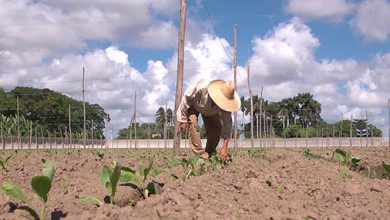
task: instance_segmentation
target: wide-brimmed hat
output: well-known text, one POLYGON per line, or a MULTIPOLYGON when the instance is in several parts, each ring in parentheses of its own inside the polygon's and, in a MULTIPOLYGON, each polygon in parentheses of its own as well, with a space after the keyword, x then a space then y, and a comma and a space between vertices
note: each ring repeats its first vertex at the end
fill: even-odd
POLYGON ((239 110, 241 106, 241 102, 239 96, 235 90, 235 84, 233 81, 216 80, 212 81, 208 84, 208 92, 211 98, 216 104, 219 107, 224 110, 229 112, 233 112, 239 110))

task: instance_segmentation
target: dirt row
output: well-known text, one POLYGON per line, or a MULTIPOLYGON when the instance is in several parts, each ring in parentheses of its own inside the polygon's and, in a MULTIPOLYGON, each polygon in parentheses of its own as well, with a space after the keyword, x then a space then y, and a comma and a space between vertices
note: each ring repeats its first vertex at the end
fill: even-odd
MULTIPOLYGON (((35 219, 37 215, 30 206, 39 210, 39 199, 31 190, 30 182, 32 177, 40 174, 43 164, 53 160, 57 166, 45 213, 46 219, 386 219, 390 214, 390 183, 382 166, 383 161, 390 163, 389 148, 342 148, 352 155, 362 158, 358 168, 337 162, 332 156, 335 148, 310 148, 310 157, 304 154, 304 148, 271 148, 241 149, 234 154, 231 163, 215 165, 212 161, 206 161, 200 173, 184 178, 189 173, 180 164, 170 169, 168 162, 174 158, 178 160, 192 158, 192 153, 183 150, 178 156, 169 151, 157 150, 60 150, 26 151, 1 151, 0 159, 12 154, 8 167, 8 172, 0 171, 0 184, 9 181, 19 186, 32 202, 31 206, 0 194, 0 219, 35 219), (113 160, 118 160, 124 166, 137 169, 141 165, 146 166, 149 159, 154 156, 154 166, 165 170, 152 179, 158 187, 158 193, 145 199, 134 184, 119 184, 113 205, 107 203, 99 207, 81 201, 80 196, 87 195, 109 202, 108 193, 99 180, 104 164, 112 165, 113 160)), ((198 162, 196 170, 201 168, 198 162)))

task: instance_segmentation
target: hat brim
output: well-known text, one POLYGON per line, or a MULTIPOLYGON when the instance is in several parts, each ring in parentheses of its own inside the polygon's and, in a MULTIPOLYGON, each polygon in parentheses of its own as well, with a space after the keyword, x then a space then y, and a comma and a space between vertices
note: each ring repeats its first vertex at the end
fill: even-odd
POLYGON ((234 92, 234 98, 232 99, 225 97, 221 90, 221 87, 225 85, 225 81, 221 80, 215 80, 211 82, 210 82, 208 86, 208 92, 212 100, 215 102, 217 106, 226 111, 230 112, 234 112, 239 110, 241 106, 241 101, 237 93, 238 92, 234 92))

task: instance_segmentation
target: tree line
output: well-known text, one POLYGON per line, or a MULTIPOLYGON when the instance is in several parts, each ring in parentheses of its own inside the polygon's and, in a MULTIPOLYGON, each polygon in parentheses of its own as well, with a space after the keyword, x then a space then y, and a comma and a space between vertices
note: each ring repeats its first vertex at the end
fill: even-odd
MULTIPOLYGON (((344 119, 332 124, 325 121, 321 118, 321 104, 313 98, 313 95, 309 93, 301 93, 291 98, 286 98, 278 102, 272 102, 259 98, 257 95, 253 96, 254 133, 263 137, 270 134, 279 137, 293 138, 298 137, 363 137, 368 136, 378 137, 382 136, 382 131, 368 122, 367 118, 351 119, 353 120, 344 119)), ((241 97, 242 106, 241 111, 246 115, 250 114, 250 100, 241 97)), ((244 130, 245 137, 250 138, 250 123, 246 123, 241 131, 244 130)))
MULTIPOLYGON (((47 89, 40 89, 28 87, 18 87, 8 92, 0 87, 0 131, 2 135, 9 136, 30 136, 28 135, 43 137, 68 137, 71 130, 73 138, 83 138, 83 103, 60 93, 47 89)), ((103 131, 105 127, 105 122, 110 120, 109 116, 102 107, 97 104, 86 103, 86 132, 88 138, 94 137, 96 139, 104 139, 104 135, 103 131)))

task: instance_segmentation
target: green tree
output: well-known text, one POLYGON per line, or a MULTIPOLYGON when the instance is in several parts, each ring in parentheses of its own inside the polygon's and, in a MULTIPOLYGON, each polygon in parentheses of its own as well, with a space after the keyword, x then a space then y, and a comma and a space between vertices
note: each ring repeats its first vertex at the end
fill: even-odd
MULTIPOLYGON (((0 91, 0 114, 8 117, 17 115, 16 102, 16 97, 19 97, 19 115, 29 122, 33 123, 34 131, 40 132, 43 131, 43 136, 47 136, 50 134, 61 135, 65 136, 66 129, 68 125, 68 111, 69 105, 71 106, 72 132, 75 136, 82 136, 83 128, 83 106, 82 102, 69 97, 57 92, 47 89, 39 89, 27 87, 17 87, 6 94, 2 88, 0 91)), ((88 137, 91 137, 92 125, 93 123, 94 138, 104 138, 103 134, 103 130, 105 127, 105 121, 109 121, 110 119, 109 115, 105 112, 103 108, 96 104, 92 104, 86 103, 86 122, 88 137)))

